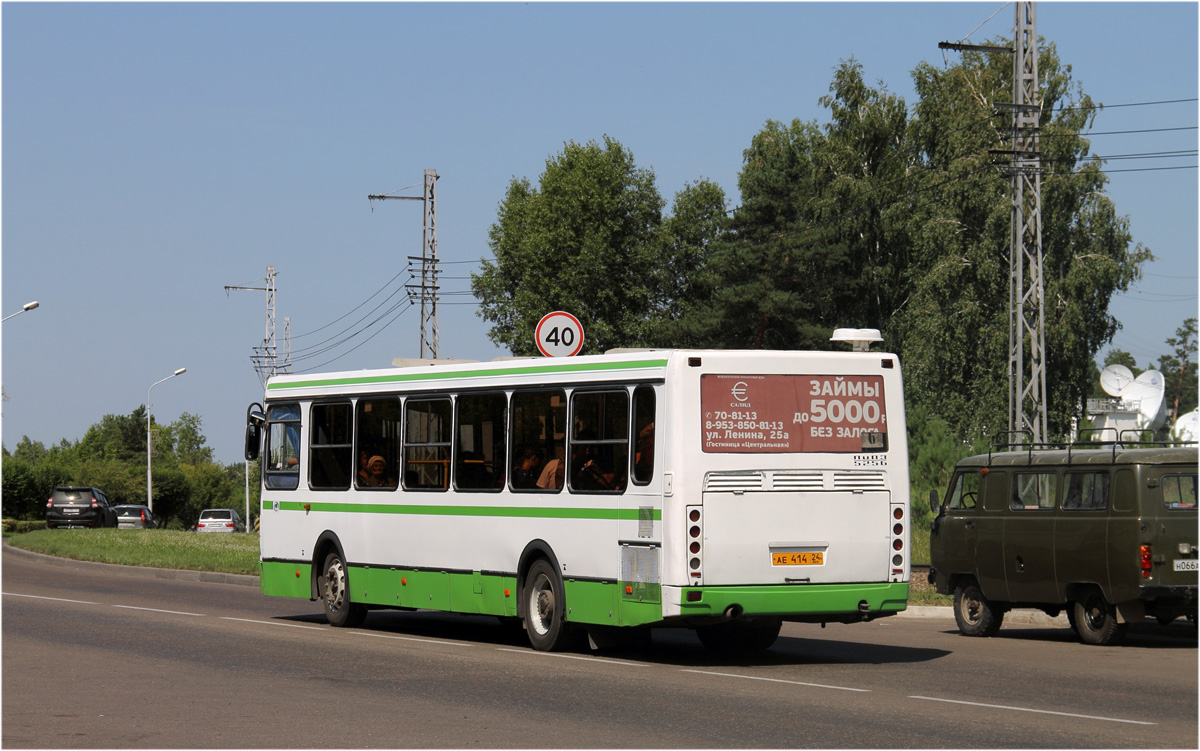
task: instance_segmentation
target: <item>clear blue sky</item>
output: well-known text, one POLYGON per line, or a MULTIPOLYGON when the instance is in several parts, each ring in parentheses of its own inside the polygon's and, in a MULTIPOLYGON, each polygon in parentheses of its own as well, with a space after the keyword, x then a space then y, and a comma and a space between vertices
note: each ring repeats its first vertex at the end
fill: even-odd
MULTIPOLYGON (((11 450, 24 434, 48 444, 77 439, 106 414, 127 414, 145 401, 150 384, 185 366, 187 373, 153 389, 153 413, 164 424, 186 411, 198 414, 218 461, 240 461, 245 406, 263 394, 249 357, 264 335, 265 294, 224 291, 224 285, 256 284, 270 264, 278 269, 277 321, 290 316, 297 370, 389 367, 393 357, 418 356, 418 315, 412 309, 326 353, 299 360, 378 303, 386 293, 334 326, 301 338, 351 312, 402 270, 421 249, 421 209, 417 200, 369 204, 365 196, 415 186, 402 194, 419 196, 424 168, 438 169, 438 249, 442 261, 441 356, 483 359, 508 354, 491 344, 469 293, 468 275, 489 252, 486 235, 512 178, 536 179, 565 142, 615 137, 652 171, 667 202, 688 182, 704 177, 720 183, 735 206, 742 152, 767 120, 827 120, 819 103, 840 60, 855 57, 867 75, 914 105, 910 72, 921 60, 943 64, 937 42, 1011 35, 1014 13, 1001 3, 407 4, 82 4, 9 2, 2 5, 2 314, 37 299, 42 306, 2 325, 3 443, 11 450)), ((1190 157, 1113 160, 1109 170, 1189 165, 1188 169, 1112 173, 1109 191, 1138 241, 1157 255, 1144 280, 1112 308, 1125 327, 1113 343, 1150 365, 1185 318, 1197 314, 1197 103, 1110 108, 1097 117, 1094 131, 1186 129, 1092 137, 1094 151, 1103 155, 1187 151, 1190 157)), ((1039 3, 1038 27, 1092 98, 1110 105, 1197 98, 1197 3, 1039 3)))

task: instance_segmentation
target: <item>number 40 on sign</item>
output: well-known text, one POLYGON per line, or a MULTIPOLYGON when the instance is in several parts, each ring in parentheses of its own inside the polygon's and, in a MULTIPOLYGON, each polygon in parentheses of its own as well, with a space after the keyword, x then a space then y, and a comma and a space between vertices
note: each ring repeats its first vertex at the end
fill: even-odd
POLYGON ((555 311, 544 316, 539 322, 536 329, 536 341, 539 351, 546 357, 567 357, 576 355, 581 349, 584 341, 584 333, 580 321, 569 312, 555 311))

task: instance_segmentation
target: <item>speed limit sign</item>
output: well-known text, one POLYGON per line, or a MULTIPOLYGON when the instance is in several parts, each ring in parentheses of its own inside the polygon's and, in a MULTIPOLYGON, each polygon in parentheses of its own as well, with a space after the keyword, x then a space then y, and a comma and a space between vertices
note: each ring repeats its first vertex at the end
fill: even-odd
POLYGON ((546 314, 539 322, 536 328, 536 341, 539 351, 546 357, 567 357, 576 355, 581 349, 584 341, 584 333, 580 321, 570 313, 559 311, 546 314))

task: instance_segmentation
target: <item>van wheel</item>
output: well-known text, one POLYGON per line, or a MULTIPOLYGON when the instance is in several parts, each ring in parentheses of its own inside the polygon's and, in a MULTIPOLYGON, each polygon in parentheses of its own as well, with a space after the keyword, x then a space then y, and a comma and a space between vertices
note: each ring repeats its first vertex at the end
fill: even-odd
POLYGON ((782 622, 780 618, 770 617, 761 617, 751 620, 740 620, 706 626, 697 627, 696 632, 701 642, 708 650, 722 654, 745 654, 762 651, 770 648, 776 641, 780 632, 782 622))
POLYGON ((1001 625, 1004 613, 986 598, 979 587, 973 583, 956 587, 954 594, 954 613, 956 622, 961 633, 970 636, 991 637, 997 633, 1001 625))
POLYGON ((352 602, 350 591, 348 585, 348 574, 344 563, 337 552, 331 552, 326 557, 319 582, 322 602, 329 624, 335 627, 357 627, 362 625, 367 611, 364 605, 352 602))
POLYGON ((1099 589, 1089 587, 1073 605, 1076 632, 1084 643, 1105 646, 1118 644, 1124 639, 1128 624, 1118 623, 1115 607, 1107 602, 1099 589))

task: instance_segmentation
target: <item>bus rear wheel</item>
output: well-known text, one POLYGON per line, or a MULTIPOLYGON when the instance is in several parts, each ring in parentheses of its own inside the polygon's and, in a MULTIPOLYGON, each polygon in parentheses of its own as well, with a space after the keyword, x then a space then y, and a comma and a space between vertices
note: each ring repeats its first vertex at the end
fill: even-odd
POLYGON ((979 587, 972 582, 955 588, 953 607, 956 623, 961 633, 970 636, 990 637, 995 635, 1000 628, 1004 613, 986 598, 979 587))
POLYGON ((573 626, 564 621, 565 599, 562 581, 556 570, 546 560, 540 559, 531 566, 525 580, 523 599, 525 605, 524 620, 526 632, 532 646, 539 651, 561 651, 573 647, 575 634, 573 626))
POLYGON ((328 622, 335 627, 358 627, 364 622, 367 610, 364 605, 352 602, 348 581, 346 566, 337 552, 331 552, 326 557, 321 571, 320 584, 321 599, 328 622))
POLYGON ((1073 605, 1075 629, 1082 641, 1088 644, 1106 646, 1119 644, 1124 638, 1128 623, 1118 623, 1115 607, 1108 603, 1099 589, 1093 587, 1086 590, 1073 605))

